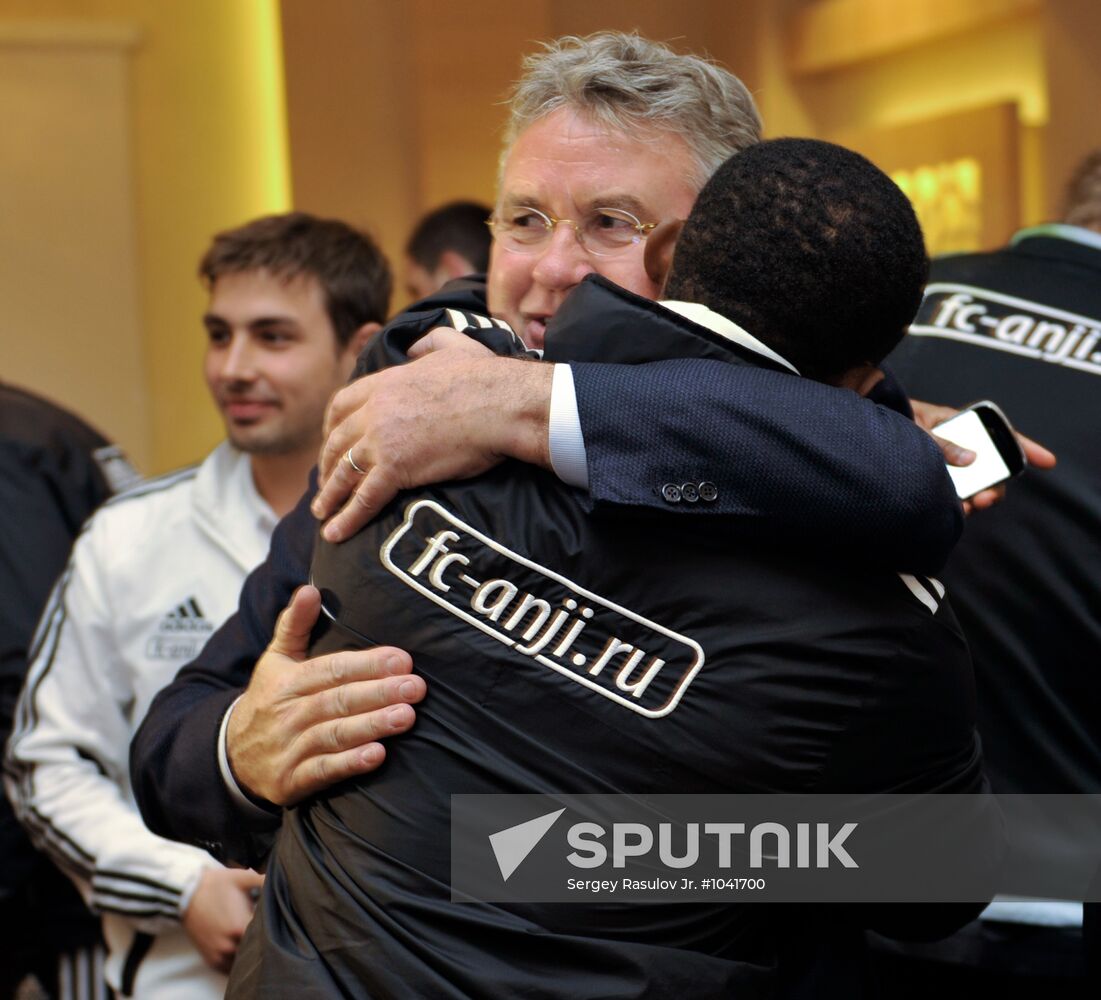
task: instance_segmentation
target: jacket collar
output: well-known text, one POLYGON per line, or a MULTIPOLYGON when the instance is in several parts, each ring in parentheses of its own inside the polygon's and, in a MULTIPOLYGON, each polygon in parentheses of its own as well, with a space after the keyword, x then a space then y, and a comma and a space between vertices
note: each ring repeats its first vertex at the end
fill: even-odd
POLYGON ((1017 252, 1035 254, 1047 257, 1056 257, 1096 269, 1101 267, 1101 234, 1086 228, 1059 223, 1053 223, 1019 230, 1010 240, 1010 247, 1017 252))
POLYGON ((204 461, 197 472, 193 496, 193 503, 197 522, 205 533, 246 570, 250 570, 265 557, 273 530, 278 520, 274 512, 256 489, 248 456, 224 440, 204 461))
POLYGON ((673 303, 671 308, 623 289, 599 275, 588 275, 568 296, 548 325, 544 358, 549 361, 596 362, 635 364, 677 358, 703 358, 788 372, 794 371, 792 366, 739 327, 705 307, 687 303, 673 303))
POLYGON ((795 374, 800 374, 795 366, 737 324, 702 304, 672 300, 662 300, 659 304, 665 308, 683 316, 698 325, 702 326, 751 351, 780 364, 795 374))

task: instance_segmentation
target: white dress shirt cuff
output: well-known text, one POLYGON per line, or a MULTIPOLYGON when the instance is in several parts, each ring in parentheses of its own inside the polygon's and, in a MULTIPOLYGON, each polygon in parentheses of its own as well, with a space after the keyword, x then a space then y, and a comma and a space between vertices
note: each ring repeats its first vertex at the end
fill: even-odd
POLYGON ((566 484, 588 490, 588 473, 585 446, 578 411, 572 372, 568 364, 556 363, 553 370, 549 419, 549 450, 551 465, 556 476, 566 484))
POLYGON ((240 695, 229 707, 225 713, 220 727, 218 739, 218 761, 221 774, 226 787, 234 801, 243 812, 252 817, 270 819, 273 815, 271 811, 262 808, 248 798, 238 784, 231 770, 228 759, 228 726, 231 715, 239 700, 240 695))

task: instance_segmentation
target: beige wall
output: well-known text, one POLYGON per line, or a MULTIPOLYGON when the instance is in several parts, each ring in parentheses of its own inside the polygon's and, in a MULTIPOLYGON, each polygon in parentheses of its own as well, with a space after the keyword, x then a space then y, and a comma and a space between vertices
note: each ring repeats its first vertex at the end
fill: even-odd
POLYGON ((1049 116, 1048 57, 1044 42, 1043 0, 906 0, 905 5, 886 0, 779 0, 770 7, 764 52, 766 84, 762 107, 771 134, 805 134, 845 141, 857 133, 893 129, 1010 102, 1019 109, 1015 162, 1022 164, 1019 204, 1000 232, 1006 232, 1018 221, 1039 221, 1048 213, 1041 182, 1046 160, 1042 134, 1049 116))
POLYGON ((1101 128, 1098 124, 1098 108, 1101 104, 1101 4, 1094 0, 1049 0, 1045 6, 1043 24, 1048 80, 1050 116, 1043 134, 1044 171, 1043 192, 1048 217, 1057 217, 1063 206, 1063 194, 1066 180, 1086 153, 1101 146, 1101 128))
MULTIPOLYGON (((124 86, 130 128, 128 193, 138 265, 123 260, 108 242, 99 247, 107 267, 130 268, 138 300, 140 350, 126 357, 107 352, 91 360, 78 378, 100 388, 101 404, 89 403, 86 415, 142 456, 143 471, 156 472, 199 458, 222 434, 199 374, 203 339, 198 321, 206 301, 194 275, 197 260, 213 231, 289 205, 277 0, 0 0, 0 30, 39 31, 45 40, 69 30, 94 32, 106 24, 124 23, 137 31, 138 41, 128 55, 124 86), (117 426, 112 410, 117 365, 136 366, 142 374, 137 392, 146 420, 117 426)), ((75 393, 73 386, 50 381, 55 361, 74 340, 109 341, 111 330, 83 323, 75 328, 33 330, 39 339, 43 377, 33 381, 62 398, 75 393)), ((69 295, 75 279, 62 268, 50 274, 51 289, 60 299, 69 295)), ((40 227, 25 235, 31 241, 49 241, 52 235, 40 227)), ((80 182, 80 161, 69 164, 73 186, 80 182)), ((89 218, 96 218, 100 206, 88 199, 89 218)), ((119 214, 116 227, 120 234, 130 223, 119 214)))
POLYGON ((129 65, 137 31, 122 25, 53 27, 48 34, 0 26, 0 134, 10 138, 0 144, 0 199, 4 206, 0 228, 0 378, 36 390, 93 419, 103 432, 123 442, 135 462, 146 468, 152 454, 138 288, 129 65))
POLYGON ((463 5, 434 0, 282 0, 295 200, 301 207, 351 216, 374 231, 395 262, 415 216, 445 200, 466 195, 491 200, 504 110, 499 104, 519 70, 520 58, 542 39, 605 28, 636 29, 682 48, 709 52, 744 78, 758 98, 769 135, 839 136, 901 126, 1010 102, 1018 108, 1019 207, 1005 226, 1052 217, 1065 174, 1085 149, 1099 140, 1089 129, 1093 106, 1086 98, 1101 91, 1101 64, 1092 55, 1091 42, 1101 35, 1101 5, 1092 0, 762 0, 687 0, 677 3, 630 0, 489 0, 463 5))
POLYGON ((409 4, 365 0, 325 0, 319 3, 295 0, 282 4, 288 118, 295 206, 301 210, 342 218, 375 234, 392 261, 396 259, 406 221, 416 213, 418 155, 415 124, 414 62, 411 53, 409 4))

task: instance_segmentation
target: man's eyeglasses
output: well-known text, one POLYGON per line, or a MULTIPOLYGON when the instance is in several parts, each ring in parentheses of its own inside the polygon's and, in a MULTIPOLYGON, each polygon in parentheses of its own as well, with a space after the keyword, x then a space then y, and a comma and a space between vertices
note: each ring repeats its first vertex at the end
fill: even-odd
POLYGON ((525 255, 541 253, 548 245, 558 225, 565 224, 573 228, 579 243, 588 252, 597 256, 614 256, 639 243, 658 224, 654 222, 643 223, 632 214, 620 209, 598 208, 580 221, 553 218, 535 208, 519 207, 508 211, 487 221, 502 249, 510 253, 525 255))

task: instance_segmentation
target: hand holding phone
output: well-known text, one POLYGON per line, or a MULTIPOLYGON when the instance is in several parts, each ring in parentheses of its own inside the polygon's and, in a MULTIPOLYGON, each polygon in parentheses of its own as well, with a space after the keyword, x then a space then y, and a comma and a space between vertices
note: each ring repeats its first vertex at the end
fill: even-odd
POLYGON ((948 470, 960 498, 965 500, 988 488, 1020 474, 1027 467, 1027 461, 1011 425, 1003 412, 992 401, 980 401, 966 408, 955 416, 932 429, 935 435, 976 453, 976 459, 968 466, 948 466, 948 470))

